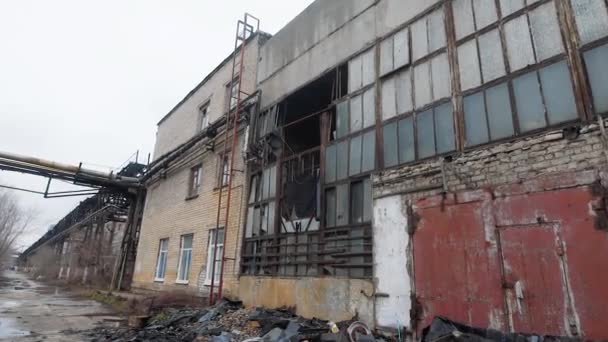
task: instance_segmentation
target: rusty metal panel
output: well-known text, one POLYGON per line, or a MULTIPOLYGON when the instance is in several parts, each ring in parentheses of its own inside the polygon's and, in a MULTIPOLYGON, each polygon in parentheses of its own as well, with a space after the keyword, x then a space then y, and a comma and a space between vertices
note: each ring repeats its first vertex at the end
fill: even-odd
MULTIPOLYGON (((560 225, 560 234, 563 241, 565 278, 569 287, 563 290, 572 298, 573 320, 578 323, 581 335, 589 339, 600 339, 608 337, 608 327, 605 323, 608 316, 608 298, 605 293, 608 286, 608 267, 606 263, 608 259, 608 233, 602 229, 600 217, 594 209, 601 201, 602 192, 595 190, 590 186, 580 186, 575 188, 518 195, 497 199, 494 204, 495 217, 497 225, 534 224, 548 222, 560 225)), ((537 184, 541 187, 549 187, 550 180, 537 184)), ((554 186, 561 185, 559 180, 553 180, 554 186)), ((566 175, 566 178, 572 180, 577 177, 566 175)), ((579 180, 584 181, 583 177, 579 180)))
POLYGON ((554 229, 554 225, 511 226, 500 230, 500 240, 504 265, 505 289, 509 314, 515 332, 558 335, 563 336, 569 335, 568 322, 569 302, 565 288, 560 260, 557 232, 554 229))
POLYGON ((472 325, 507 330, 501 282, 500 265, 491 231, 486 231, 489 222, 484 222, 484 217, 491 216, 491 212, 484 214, 487 210, 482 202, 474 201, 462 204, 453 204, 453 199, 448 198, 444 201, 429 199, 421 201, 416 213, 419 219, 414 236, 414 262, 416 295, 422 309, 417 326, 422 327, 427 326, 435 315, 442 315, 472 325))

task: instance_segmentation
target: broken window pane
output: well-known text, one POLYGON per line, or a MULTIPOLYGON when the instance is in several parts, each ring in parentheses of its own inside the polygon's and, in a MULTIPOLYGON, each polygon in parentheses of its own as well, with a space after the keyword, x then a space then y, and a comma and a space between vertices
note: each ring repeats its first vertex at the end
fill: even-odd
POLYGON ((275 203, 276 202, 272 201, 268 203, 267 207, 268 213, 267 212, 268 220, 268 229, 267 233, 272 236, 275 232, 275 203))
POLYGON ((341 184, 336 187, 336 222, 337 226, 343 226, 349 224, 349 198, 348 194, 349 190, 349 183, 345 184, 341 184))
POLYGON ((362 99, 362 95, 354 96, 350 101, 350 133, 355 132, 361 130, 363 126, 362 99))
POLYGON ((412 47, 413 61, 415 61, 422 57, 426 56, 428 53, 427 23, 426 18, 422 18, 414 23, 411 27, 412 43, 412 47))
POLYGON ((593 41, 608 35, 608 11, 604 0, 571 0, 580 39, 581 43, 585 44, 593 41))
POLYGON ((376 120, 375 115, 375 86, 366 91, 363 95, 363 129, 374 125, 376 120))
POLYGON ((362 56, 362 86, 366 86, 374 82, 376 78, 375 69, 375 51, 373 48, 366 52, 362 56))
POLYGON ((368 132, 363 135, 362 160, 361 172, 366 172, 371 171, 375 169, 375 130, 371 130, 373 131, 368 132))
POLYGON ((259 176, 255 175, 251 177, 250 185, 250 189, 249 202, 247 203, 253 203, 257 201, 257 195, 258 177, 259 176))
POLYGON ((349 134, 349 108, 348 110, 349 105, 349 101, 345 101, 338 104, 336 108, 336 138, 340 138, 345 136, 349 134))
POLYGON ((482 92, 465 97, 463 101, 464 103, 465 120, 466 142, 467 147, 473 146, 488 142, 489 138, 483 94, 482 92))
POLYGON ((584 57, 593 96, 594 109, 596 113, 601 113, 608 112, 608 69, 606 66, 606 61, 608 61, 608 44, 593 49, 584 53, 584 57))
POLYGON ((336 145, 331 145, 326 148, 325 155, 325 183, 333 183, 336 179, 336 163, 337 159, 336 152, 336 145))
POLYGON ((494 1, 482 0, 473 0, 473 4, 475 11, 475 15, 476 29, 480 30, 493 23, 497 21, 497 13, 495 3, 494 1))
POLYGON ((384 126, 383 134, 384 140, 384 145, 383 143, 384 151, 384 166, 389 168, 398 164, 397 143, 397 123, 393 122, 384 126))
POLYGON ((269 186, 270 190, 269 193, 269 197, 274 197, 276 194, 276 171, 277 167, 275 166, 274 166, 270 168, 270 182, 269 186))
POLYGON ((406 163, 415 160, 415 147, 414 138, 413 119, 411 116, 406 118, 399 121, 398 125, 399 147, 399 163, 406 163))
POLYGON ((364 184, 363 189, 364 193, 363 210, 363 221, 366 222, 370 222, 372 219, 373 202, 372 197, 372 190, 371 181, 369 178, 364 180, 364 184))
POLYGON ((445 29, 444 12, 444 8, 442 7, 437 10, 431 13, 428 17, 428 22, 429 48, 429 53, 433 52, 446 46, 446 36, 445 29))
POLYGON ((349 61, 349 68, 348 72, 349 82, 349 94, 361 88, 362 80, 362 58, 363 57, 359 56, 349 61))
MULTIPOLYGON (((520 15, 520 16, 506 23, 504 27, 507 47, 508 57, 510 63, 511 71, 519 70, 529 65, 535 64, 535 60, 533 52, 532 44, 526 15, 520 15)), ((509 2, 513 0, 505 0, 509 2)))
POLYGON ((432 111, 429 110, 422 113, 418 114, 416 119, 417 125, 417 132, 418 154, 419 158, 423 159, 431 156, 435 155, 435 141, 434 139, 435 135, 434 130, 433 115, 432 111))
POLYGON ((264 236, 268 234, 268 206, 266 205, 262 205, 260 212, 261 227, 260 230, 259 234, 260 236, 264 236))
POLYGON ((509 95, 507 84, 502 84, 488 89, 486 93, 487 113, 491 139, 495 140, 508 137, 514 135, 514 132, 512 116, 512 112, 509 95))
POLYGON ((259 236, 261 213, 260 214, 260 209, 259 207, 255 207, 254 209, 253 218, 252 236, 259 236))
POLYGON ((455 141, 452 106, 451 103, 447 103, 435 108, 435 120, 437 153, 444 153, 452 151, 455 149, 455 141))
POLYGON ((475 39, 471 39, 457 48, 458 54, 458 60, 462 90, 470 89, 479 86, 481 83, 480 69, 477 51, 477 47, 475 39))
POLYGON ((563 61, 544 68, 539 71, 543 93, 549 121, 550 124, 554 124, 572 120, 577 118, 577 112, 574 98, 572 85, 567 63, 563 61))
POLYGON ((406 70, 401 72, 395 76, 396 82, 396 86, 397 114, 402 114, 410 111, 413 109, 412 98, 412 92, 411 75, 410 68, 406 70))
POLYGON ((524 132, 544 127, 546 126, 543 103, 542 102, 541 95, 536 72, 532 72, 514 79, 513 84, 521 132, 524 132))
POLYGON ((382 84, 382 117, 384 121, 396 115, 395 89, 395 77, 391 77, 391 78, 384 80, 382 84))
POLYGON ((351 224, 359 224, 363 222, 363 207, 364 195, 363 182, 354 182, 351 186, 351 203, 350 207, 351 219, 351 224))
POLYGON ((262 180, 262 192, 261 199, 267 199, 269 195, 270 183, 270 173, 269 169, 265 169, 264 171, 263 169, 262 180))
POLYGON ((432 82, 433 92, 433 100, 435 101, 447 97, 451 96, 451 88, 450 81, 451 79, 449 65, 447 57, 447 53, 444 53, 435 57, 431 61, 432 82))
POLYGON ((500 0, 501 13, 503 17, 505 17, 523 8, 524 6, 524 0, 500 0))
POLYGON ((394 37, 390 37, 381 42, 380 49, 380 71, 381 75, 385 75, 394 69, 394 64, 393 60, 394 56, 394 37))
POLYGON ((362 136, 360 135, 355 137, 350 140, 350 152, 349 175, 355 175, 361 173, 361 164, 362 142, 362 136))
POLYGON ((491 81, 505 75, 506 72, 503 58, 502 45, 498 29, 495 29, 484 34, 479 37, 479 46, 481 61, 482 77, 484 83, 491 81))
POLYGON ((325 221, 327 227, 334 227, 336 224, 336 188, 332 188, 325 191, 325 204, 326 208, 325 221))
POLYGON ((252 237, 253 225, 253 212, 254 208, 253 207, 249 207, 248 209, 247 216, 246 231, 245 233, 247 238, 248 238, 252 237))
POLYGON ((341 141, 337 146, 337 180, 341 180, 346 178, 348 174, 348 162, 349 150, 348 141, 341 141))
POLYGON ((471 0, 455 0, 453 3, 453 8, 455 24, 456 38, 460 39, 474 32, 475 31, 472 7, 471 0))
POLYGON ((431 102, 431 98, 430 79, 430 65, 428 61, 419 65, 414 68, 415 102, 416 108, 420 108, 427 104, 431 102))
POLYGON ((407 29, 403 29, 394 35, 394 43, 393 41, 394 49, 394 54, 393 63, 395 69, 405 65, 409 63, 409 38, 407 29))
POLYGON ((537 58, 539 62, 563 52, 563 46, 555 6, 552 1, 541 6, 530 12, 529 16, 532 34, 537 58))

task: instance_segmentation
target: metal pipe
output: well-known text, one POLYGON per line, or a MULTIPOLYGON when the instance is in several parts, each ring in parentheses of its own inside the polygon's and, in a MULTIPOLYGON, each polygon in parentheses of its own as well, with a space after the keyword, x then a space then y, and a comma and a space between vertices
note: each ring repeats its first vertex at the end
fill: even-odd
POLYGON ((70 173, 75 175, 78 174, 86 176, 89 176, 111 180, 117 180, 125 182, 138 184, 140 179, 133 177, 125 177, 114 174, 111 172, 105 172, 84 168, 78 166, 56 162, 39 158, 31 157, 8 152, 0 151, 0 159, 19 162, 61 171, 70 173))

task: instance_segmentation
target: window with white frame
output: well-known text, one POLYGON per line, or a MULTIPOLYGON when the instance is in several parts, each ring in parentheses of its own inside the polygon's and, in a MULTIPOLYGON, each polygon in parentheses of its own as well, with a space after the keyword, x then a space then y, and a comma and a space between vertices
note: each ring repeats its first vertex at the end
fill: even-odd
POLYGON ((211 285, 212 277, 212 272, 214 272, 213 279, 214 283, 218 283, 220 275, 222 263, 222 258, 224 246, 224 228, 218 229, 213 229, 209 231, 208 247, 207 260, 206 272, 205 285, 211 285), (215 262, 215 269, 214 266, 214 260, 215 262))
POLYGON ((199 194, 200 186, 201 186, 202 170, 202 165, 198 165, 190 169, 189 190, 188 195, 189 197, 193 197, 199 194))
POLYGON ((206 104, 202 106, 199 110, 199 123, 200 123, 199 127, 199 131, 202 131, 206 129, 209 125, 209 112, 208 114, 209 106, 209 102, 206 103, 206 104))
POLYGON ((168 247, 169 239, 168 238, 164 239, 161 239, 159 243, 159 250, 157 259, 157 263, 155 273, 155 281, 163 281, 165 277, 166 267, 167 261, 168 247))
POLYGON ((219 187, 223 187, 228 185, 230 180, 231 172, 230 157, 230 153, 225 153, 227 154, 219 155, 218 160, 219 165, 218 178, 218 183, 219 187))
POLYGON ((180 254, 178 267, 178 271, 177 282, 187 283, 189 280, 189 276, 192 256, 193 234, 181 235, 180 246, 180 254))

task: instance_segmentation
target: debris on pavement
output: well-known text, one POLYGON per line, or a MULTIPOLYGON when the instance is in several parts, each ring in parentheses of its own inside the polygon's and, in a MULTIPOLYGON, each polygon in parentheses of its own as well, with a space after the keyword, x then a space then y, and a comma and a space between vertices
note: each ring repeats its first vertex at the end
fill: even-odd
POLYGON ((115 328, 101 327, 88 332, 84 335, 92 341, 202 341, 217 342, 298 342, 302 341, 313 342, 373 342, 377 341, 365 324, 354 320, 335 323, 317 319, 305 319, 294 314, 293 309, 285 308, 272 310, 263 308, 244 308, 241 302, 223 299, 218 305, 201 309, 187 308, 174 308, 166 309, 153 316, 140 329, 127 326, 115 328))
POLYGON ((567 342, 583 341, 579 338, 551 336, 544 336, 531 334, 513 333, 507 333, 491 329, 485 329, 472 327, 456 322, 450 320, 444 317, 435 317, 430 326, 424 329, 422 339, 423 342, 439 341, 444 342, 456 341, 477 342, 489 342, 493 341, 500 342, 567 342))

